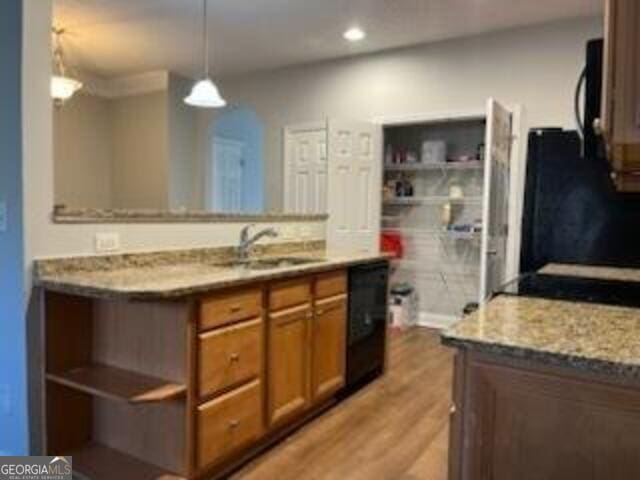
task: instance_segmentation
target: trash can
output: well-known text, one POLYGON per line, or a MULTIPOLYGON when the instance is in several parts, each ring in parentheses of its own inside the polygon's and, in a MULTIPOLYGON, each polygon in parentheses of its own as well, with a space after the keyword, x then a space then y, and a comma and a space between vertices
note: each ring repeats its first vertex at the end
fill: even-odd
POLYGON ((391 327, 403 330, 411 327, 417 324, 418 318, 418 296, 413 286, 407 283, 393 284, 390 290, 390 305, 391 327))

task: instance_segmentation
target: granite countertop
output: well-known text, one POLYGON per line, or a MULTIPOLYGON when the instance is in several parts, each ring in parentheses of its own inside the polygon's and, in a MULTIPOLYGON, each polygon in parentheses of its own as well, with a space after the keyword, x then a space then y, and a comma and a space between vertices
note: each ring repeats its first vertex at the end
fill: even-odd
POLYGON ((534 361, 551 365, 568 367, 640 379, 640 309, 509 295, 500 295, 441 334, 442 342, 446 345, 534 361))
POLYGON ((279 222, 294 222, 325 221, 329 216, 325 214, 298 214, 278 212, 254 213, 225 213, 200 210, 117 209, 75 208, 59 206, 53 210, 52 218, 55 223, 65 224, 138 223, 209 223, 222 222, 226 223, 235 222, 241 223, 254 222, 274 223, 279 222))
MULTIPOLYGON (((372 253, 336 255, 326 255, 324 251, 293 252, 288 255, 296 258, 308 257, 319 261, 299 265, 256 270, 224 265, 229 259, 225 252, 216 251, 212 254, 194 254, 184 253, 164 258, 160 252, 155 260, 151 253, 143 260, 132 255, 126 257, 120 256, 112 260, 105 260, 101 257, 92 257, 76 260, 82 265, 73 264, 74 260, 47 260, 35 265, 34 284, 50 291, 99 298, 123 298, 143 300, 152 299, 171 299, 259 281, 287 278, 302 274, 313 273, 386 259, 386 254, 372 253)), ((269 258, 269 254, 259 258, 269 258)))
POLYGON ((540 274, 547 275, 573 277, 588 279, 617 281, 634 282, 640 282, 640 269, 636 268, 627 268, 600 266, 569 264, 557 264, 553 263, 545 266, 537 272, 540 274))

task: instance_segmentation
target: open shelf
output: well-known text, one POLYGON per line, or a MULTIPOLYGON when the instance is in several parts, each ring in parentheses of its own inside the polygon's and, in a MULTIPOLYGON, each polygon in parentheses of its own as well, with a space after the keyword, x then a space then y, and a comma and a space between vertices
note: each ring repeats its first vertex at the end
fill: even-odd
POLYGON ((427 171, 458 170, 481 170, 484 166, 484 162, 476 160, 470 161, 449 162, 439 163, 422 163, 418 162, 414 163, 399 163, 393 164, 386 163, 384 166, 385 171, 427 171))
POLYGON ((440 205, 445 203, 449 203, 457 205, 472 204, 480 205, 482 202, 482 196, 473 196, 457 198, 453 198, 446 196, 414 196, 412 197, 398 197, 384 200, 384 205, 392 205, 401 206, 405 205, 409 206, 414 205, 440 205))
POLYGON ((134 404, 165 401, 179 397, 185 394, 186 386, 165 380, 114 367, 98 364, 93 364, 72 369, 61 373, 47 373, 46 377, 50 381, 93 395, 134 404))
POLYGON ((70 453, 73 458, 73 468, 74 476, 85 480, 111 480, 115 479, 122 480, 185 480, 183 477, 113 449, 95 443, 91 443, 70 453))

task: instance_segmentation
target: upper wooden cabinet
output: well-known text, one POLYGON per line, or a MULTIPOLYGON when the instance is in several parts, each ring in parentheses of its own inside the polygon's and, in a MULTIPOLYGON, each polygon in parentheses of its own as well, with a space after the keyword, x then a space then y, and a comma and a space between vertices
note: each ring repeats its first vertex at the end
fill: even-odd
POLYGON ((640 3, 636 0, 607 0, 605 16, 605 49, 603 95, 601 127, 607 143, 608 155, 613 167, 616 186, 621 191, 640 192, 640 3))

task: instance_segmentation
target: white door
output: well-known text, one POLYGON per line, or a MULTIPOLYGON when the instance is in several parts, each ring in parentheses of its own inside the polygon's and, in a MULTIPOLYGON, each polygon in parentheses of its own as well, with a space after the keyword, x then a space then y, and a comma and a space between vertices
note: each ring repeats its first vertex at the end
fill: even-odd
POLYGON ((335 120, 329 120, 328 125, 328 168, 327 201, 329 218, 327 224, 327 249, 336 252, 377 252, 379 248, 380 219, 382 180, 382 131, 381 126, 363 122, 335 120))
POLYGON ((321 214, 327 212, 327 132, 326 123, 319 123, 295 126, 285 128, 285 177, 284 204, 286 212, 305 214, 321 214))
POLYGON ((213 141, 212 196, 211 196, 213 211, 235 213, 242 211, 243 154, 243 144, 240 142, 219 137, 215 137, 213 141))
POLYGON ((481 253, 480 298, 481 303, 494 293, 501 290, 506 281, 507 250, 511 165, 512 123, 512 114, 505 108, 493 99, 489 99, 487 109, 486 142, 486 160, 484 185, 483 220, 483 229, 481 253))

